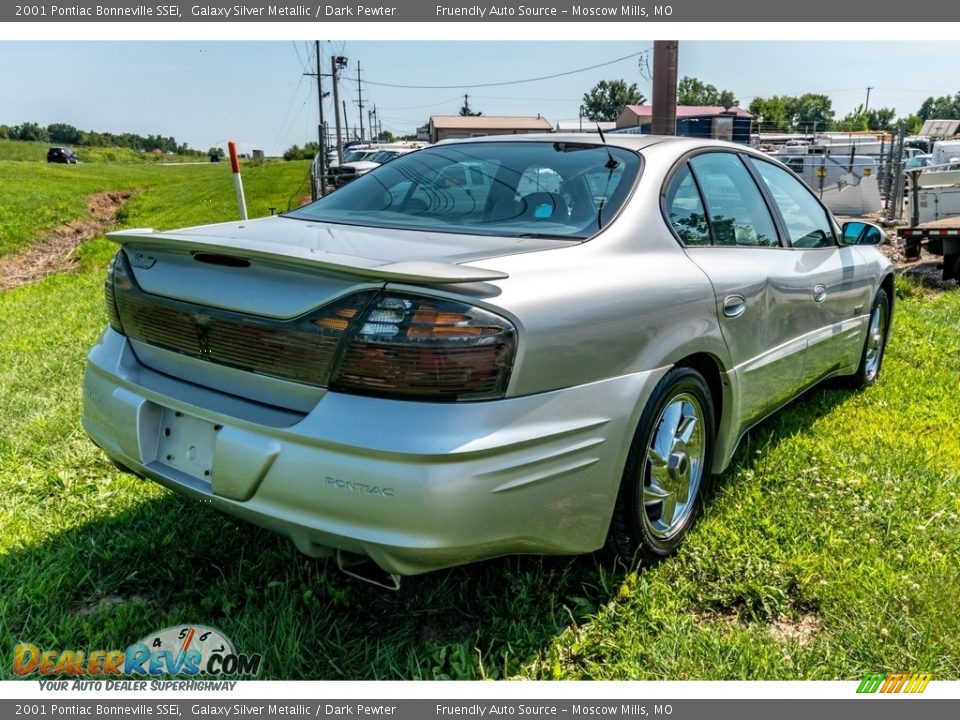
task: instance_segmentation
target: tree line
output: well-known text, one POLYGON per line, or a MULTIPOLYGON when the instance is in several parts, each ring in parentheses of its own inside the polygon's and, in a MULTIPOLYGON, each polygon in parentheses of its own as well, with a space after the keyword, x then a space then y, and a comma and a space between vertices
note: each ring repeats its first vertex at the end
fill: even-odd
MULTIPOLYGON (((798 96, 778 95, 754 98, 747 108, 754 117, 755 127, 764 132, 868 131, 894 131, 901 120, 905 125, 907 134, 916 134, 927 119, 960 119, 960 92, 953 96, 928 97, 916 112, 897 119, 896 109, 887 107, 866 108, 863 104, 843 117, 837 118, 830 99, 826 94, 808 93, 798 96)), ((640 105, 647 101, 634 82, 628 85, 624 80, 602 80, 584 95, 581 111, 584 118, 593 121, 614 121, 624 106, 629 104, 640 105)), ((733 91, 718 88, 694 77, 686 76, 678 82, 677 101, 680 106, 739 106, 739 100, 733 91)))
POLYGON ((33 122, 26 122, 21 124, 12 126, 0 124, 0 139, 9 139, 26 141, 45 142, 72 146, 91 147, 123 147, 142 152, 157 150, 183 155, 203 155, 207 153, 190 148, 187 143, 178 143, 174 136, 167 137, 160 135, 141 135, 133 133, 118 133, 85 131, 66 123, 53 123, 45 127, 33 122))

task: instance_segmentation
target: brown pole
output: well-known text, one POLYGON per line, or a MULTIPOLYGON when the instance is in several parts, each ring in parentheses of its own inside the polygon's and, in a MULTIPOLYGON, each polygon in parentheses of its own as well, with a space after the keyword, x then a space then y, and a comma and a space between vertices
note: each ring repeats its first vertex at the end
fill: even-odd
POLYGON ((652 120, 652 133, 659 135, 676 135, 677 70, 678 66, 678 41, 665 41, 654 41, 653 61, 652 120))

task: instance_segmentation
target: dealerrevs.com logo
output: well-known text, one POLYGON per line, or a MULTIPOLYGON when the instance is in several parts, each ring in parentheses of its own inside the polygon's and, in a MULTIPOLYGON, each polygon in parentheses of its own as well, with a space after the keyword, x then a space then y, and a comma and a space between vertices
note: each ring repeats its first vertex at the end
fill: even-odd
POLYGON ((94 677, 133 676, 240 676, 253 677, 259 672, 262 659, 260 654, 239 654, 230 639, 216 629, 200 625, 171 626, 148 636, 122 650, 108 650, 42 649, 31 643, 20 643, 15 646, 13 668, 15 674, 22 677, 38 674, 42 676, 94 677))
POLYGON ((930 673, 877 673, 868 675, 863 679, 857 689, 857 693, 882 693, 886 694, 897 693, 918 694, 924 692, 932 677, 930 673))

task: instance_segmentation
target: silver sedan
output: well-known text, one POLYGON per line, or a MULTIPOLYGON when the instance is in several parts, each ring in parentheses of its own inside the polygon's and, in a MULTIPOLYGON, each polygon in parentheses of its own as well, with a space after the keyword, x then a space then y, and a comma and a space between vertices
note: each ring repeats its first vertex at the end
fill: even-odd
POLYGON ((109 326, 90 353, 84 384, 84 424, 92 439, 121 467, 284 535, 310 556, 334 555, 344 571, 395 587, 400 576, 511 553, 581 554, 608 545, 627 558, 660 558, 676 550, 696 519, 708 480, 728 465, 741 438, 754 425, 822 379, 843 375, 858 389, 874 383, 880 370, 894 302, 892 267, 876 249, 882 232, 866 222, 839 224, 797 177, 779 163, 741 146, 678 137, 541 135, 448 142, 399 157, 325 198, 280 217, 167 231, 129 230, 111 235, 120 245, 105 282, 109 326))

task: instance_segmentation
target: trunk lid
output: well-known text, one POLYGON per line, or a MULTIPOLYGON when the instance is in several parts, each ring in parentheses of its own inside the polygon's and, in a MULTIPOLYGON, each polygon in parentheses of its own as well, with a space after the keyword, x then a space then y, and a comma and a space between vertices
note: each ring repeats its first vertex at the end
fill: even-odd
MULTIPOLYGON (((259 307, 263 295, 256 289, 265 270, 280 274, 295 286, 308 286, 315 290, 327 284, 334 293, 352 284, 398 282, 421 284, 471 283, 506 279, 507 273, 476 266, 472 263, 511 254, 568 246, 569 240, 481 236, 352 226, 274 217, 257 220, 227 223, 160 232, 148 228, 113 232, 109 237, 127 248, 136 277, 145 291, 205 304, 270 315, 288 316, 296 311, 298 303, 279 302, 277 307, 259 307), (197 253, 235 257, 249 262, 248 266, 224 266, 196 261, 197 253), (242 299, 253 290, 252 303, 242 299)), ((321 301, 325 293, 312 292, 308 302, 321 301)))

